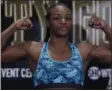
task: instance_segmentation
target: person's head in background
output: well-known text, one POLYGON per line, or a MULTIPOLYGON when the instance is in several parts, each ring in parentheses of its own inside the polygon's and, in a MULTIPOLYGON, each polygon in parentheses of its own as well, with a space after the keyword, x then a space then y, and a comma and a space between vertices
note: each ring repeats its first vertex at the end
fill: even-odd
POLYGON ((56 3, 58 4, 52 4, 47 10, 46 21, 47 19, 47 31, 45 41, 48 41, 50 36, 51 39, 52 38, 66 38, 67 40, 70 31, 72 27, 72 12, 70 10, 65 4, 61 3, 56 3))

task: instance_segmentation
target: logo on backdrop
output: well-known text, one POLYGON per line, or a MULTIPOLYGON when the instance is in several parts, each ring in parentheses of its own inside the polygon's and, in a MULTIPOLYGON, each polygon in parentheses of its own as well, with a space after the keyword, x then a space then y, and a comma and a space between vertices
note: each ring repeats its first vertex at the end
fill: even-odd
POLYGON ((29 68, 1 68, 0 73, 1 71, 1 77, 4 78, 32 78, 32 74, 29 68))
POLYGON ((112 74, 112 69, 107 68, 109 69, 99 69, 99 68, 95 66, 91 66, 93 67, 90 67, 88 71, 88 75, 91 80, 97 80, 101 77, 104 78, 108 77, 111 78, 112 74))

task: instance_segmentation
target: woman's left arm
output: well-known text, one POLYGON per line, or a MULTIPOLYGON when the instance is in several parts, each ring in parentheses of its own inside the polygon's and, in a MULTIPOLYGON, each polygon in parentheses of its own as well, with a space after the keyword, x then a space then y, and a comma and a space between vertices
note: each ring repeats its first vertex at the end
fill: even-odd
POLYGON ((99 46, 93 46, 92 51, 92 56, 95 57, 95 56, 100 58, 103 57, 101 58, 106 58, 108 60, 112 60, 112 28, 107 24, 106 24, 104 20, 98 17, 94 16, 92 16, 89 23, 90 27, 97 29, 101 29, 105 34, 109 42, 109 46, 108 44, 109 47, 99 46))

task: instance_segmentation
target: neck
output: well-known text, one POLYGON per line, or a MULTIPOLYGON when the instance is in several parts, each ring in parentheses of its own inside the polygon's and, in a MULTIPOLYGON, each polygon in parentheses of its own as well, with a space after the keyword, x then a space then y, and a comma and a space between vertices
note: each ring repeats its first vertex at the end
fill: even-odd
POLYGON ((51 35, 50 40, 49 42, 51 46, 57 50, 61 50, 65 48, 66 47, 68 47, 68 40, 67 39, 69 38, 65 37, 61 37, 59 38, 52 36, 51 35))

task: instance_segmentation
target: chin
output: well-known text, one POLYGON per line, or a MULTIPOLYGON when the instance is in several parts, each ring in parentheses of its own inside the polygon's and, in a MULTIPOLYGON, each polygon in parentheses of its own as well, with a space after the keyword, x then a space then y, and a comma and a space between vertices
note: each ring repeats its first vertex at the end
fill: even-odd
POLYGON ((69 32, 70 31, 66 30, 64 31, 60 31, 59 34, 63 36, 67 36, 69 32))
POLYGON ((59 30, 55 32, 55 36, 60 37, 68 37, 69 31, 70 30, 64 29, 57 29, 59 30))

